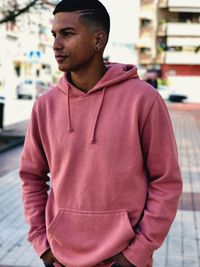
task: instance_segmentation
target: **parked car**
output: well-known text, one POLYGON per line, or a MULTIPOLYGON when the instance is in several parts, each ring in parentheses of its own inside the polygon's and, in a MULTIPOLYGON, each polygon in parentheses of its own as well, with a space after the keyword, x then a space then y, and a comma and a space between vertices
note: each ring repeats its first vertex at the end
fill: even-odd
POLYGON ((188 97, 186 93, 184 91, 172 89, 167 86, 161 86, 158 88, 158 92, 160 93, 164 100, 167 100, 171 102, 183 102, 183 101, 188 99, 188 97))
POLYGON ((185 99, 186 101, 188 97, 185 95, 177 93, 172 93, 174 94, 170 94, 169 97, 169 101, 174 102, 180 102, 180 103, 184 101, 185 99))
POLYGON ((17 97, 18 99, 25 98, 34 99, 41 95, 49 89, 50 85, 51 84, 40 80, 27 79, 23 81, 16 87, 16 91, 17 97))

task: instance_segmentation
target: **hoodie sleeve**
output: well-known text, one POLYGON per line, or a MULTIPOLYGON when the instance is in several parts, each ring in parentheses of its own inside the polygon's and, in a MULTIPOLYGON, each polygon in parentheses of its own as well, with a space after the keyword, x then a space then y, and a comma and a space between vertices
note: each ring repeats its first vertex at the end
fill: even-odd
POLYGON ((160 247, 164 240, 174 219, 178 206, 178 202, 182 189, 182 180, 178 163, 177 149, 171 123, 166 106, 159 94, 157 94, 152 105, 151 106, 142 127, 141 138, 141 142, 143 153, 144 161, 146 168, 148 180, 148 188, 146 204, 144 210, 143 216, 136 230, 136 237, 130 245, 124 252, 125 257, 131 262, 138 267, 147 267, 147 262, 154 250, 160 247))
POLYGON ((30 226, 30 229, 28 235, 28 239, 33 245, 37 253, 41 256, 49 247, 46 237, 45 216, 45 209, 48 196, 47 192, 49 187, 47 183, 49 180, 48 174, 49 170, 42 143, 40 137, 40 132, 37 117, 36 107, 34 106, 32 113, 31 119, 27 130, 24 147, 21 158, 20 169, 20 175, 22 182, 22 194, 23 198, 24 212, 26 220, 30 226))

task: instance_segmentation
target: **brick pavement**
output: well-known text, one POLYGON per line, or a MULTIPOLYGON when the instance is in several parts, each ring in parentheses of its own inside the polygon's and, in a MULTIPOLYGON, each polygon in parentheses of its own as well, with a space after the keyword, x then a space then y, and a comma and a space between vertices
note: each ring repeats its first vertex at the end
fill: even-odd
MULTIPOLYGON (((154 260, 154 267, 200 267, 200 164, 200 125, 199 121, 200 117, 200 105, 182 104, 169 104, 168 106, 172 120, 179 151, 179 158, 184 182, 183 193, 180 202, 180 206, 173 224, 167 237, 162 247, 155 253, 154 260)), ((15 168, 18 161, 18 157, 21 148, 18 148, 18 151, 13 152, 13 160, 10 167, 8 163, 7 170, 8 172, 5 176, 6 168, 0 175, 0 267, 8 267, 14 266, 24 267, 43 267, 42 263, 26 240, 26 234, 28 227, 24 222, 21 201, 20 181, 18 178, 18 170, 15 168)), ((0 157, 0 162, 3 162, 4 152, 0 157)))
POLYGON ((163 246, 157 252, 155 258, 155 267, 200 267, 200 164, 199 166, 200 158, 200 126, 199 122, 200 116, 200 104, 169 104, 168 106, 170 113, 176 138, 179 152, 179 160, 184 183, 183 184, 183 191, 178 212, 174 222, 163 246))

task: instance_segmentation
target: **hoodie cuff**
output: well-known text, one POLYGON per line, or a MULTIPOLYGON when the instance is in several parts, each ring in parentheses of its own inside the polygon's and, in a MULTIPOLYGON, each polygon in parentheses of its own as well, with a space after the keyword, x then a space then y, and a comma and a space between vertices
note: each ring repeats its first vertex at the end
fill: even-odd
POLYGON ((46 237, 46 234, 43 234, 33 239, 31 242, 37 254, 41 257, 44 253, 45 252, 49 249, 50 249, 50 247, 46 237))
POLYGON ((146 267, 149 260, 153 253, 153 250, 146 246, 137 236, 127 249, 123 251, 124 256, 134 265, 138 267, 146 267))

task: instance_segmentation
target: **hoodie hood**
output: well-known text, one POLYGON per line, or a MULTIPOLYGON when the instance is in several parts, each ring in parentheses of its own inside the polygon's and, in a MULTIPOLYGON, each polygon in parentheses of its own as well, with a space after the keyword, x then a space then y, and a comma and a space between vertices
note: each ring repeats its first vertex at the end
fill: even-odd
POLYGON ((71 90, 75 89, 80 95, 80 96, 92 94, 100 90, 102 90, 102 94, 99 96, 100 98, 97 105, 94 122, 92 130, 90 143, 93 144, 96 142, 95 135, 99 118, 101 111, 103 107, 103 104, 106 92, 109 86, 116 85, 121 82, 132 79, 138 78, 137 69, 137 67, 133 65, 129 65, 114 63, 106 63, 107 71, 104 75, 94 87, 86 93, 85 93, 81 91, 76 88, 68 81, 66 72, 63 76, 62 76, 59 82, 58 87, 66 96, 67 104, 67 108, 68 128, 68 132, 71 133, 74 131, 72 119, 71 121, 70 99, 70 88, 71 90))
MULTIPOLYGON (((138 68, 134 65, 130 65, 114 63, 107 63, 106 66, 108 70, 105 74, 93 88, 86 93, 84 94, 89 94, 102 89, 119 83, 123 81, 131 79, 138 78, 137 69, 138 68)), ((67 90, 70 88, 74 87, 67 79, 67 77, 66 72, 61 78, 58 85, 59 89, 67 95, 67 90)))

